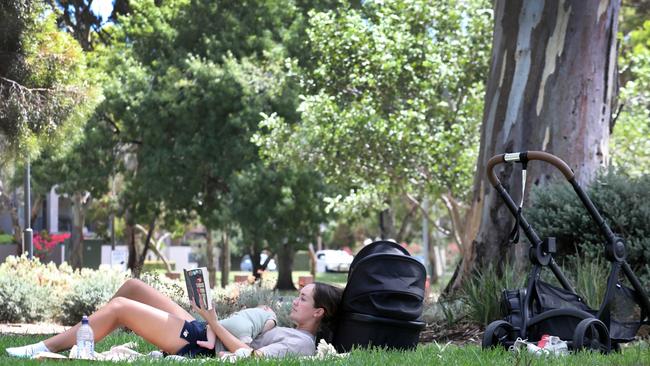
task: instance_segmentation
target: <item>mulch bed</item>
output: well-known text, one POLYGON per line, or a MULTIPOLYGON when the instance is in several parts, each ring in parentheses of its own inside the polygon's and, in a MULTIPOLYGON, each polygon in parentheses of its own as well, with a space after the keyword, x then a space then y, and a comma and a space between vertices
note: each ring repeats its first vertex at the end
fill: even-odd
POLYGON ((427 324, 426 328, 421 332, 420 336, 419 343, 430 343, 434 342, 443 343, 449 343, 457 345, 468 345, 472 344, 476 345, 480 344, 483 334, 483 330, 477 325, 466 322, 459 322, 454 324, 438 323, 427 324))

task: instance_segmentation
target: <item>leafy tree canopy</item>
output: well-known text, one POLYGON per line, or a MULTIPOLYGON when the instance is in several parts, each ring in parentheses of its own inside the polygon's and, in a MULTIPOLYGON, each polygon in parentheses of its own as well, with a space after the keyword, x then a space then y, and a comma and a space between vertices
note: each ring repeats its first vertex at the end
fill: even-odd
POLYGON ((624 39, 624 50, 621 59, 621 68, 623 69, 626 82, 621 89, 619 97, 622 107, 613 132, 611 146, 612 164, 624 168, 632 175, 650 174, 650 25, 650 21, 645 21, 640 27, 630 32, 624 39))
MULTIPOLYGON (((90 79, 86 71, 84 54, 73 38, 57 29, 54 16, 45 12, 45 6, 39 1, 23 1, 7 0, 0 3, 0 133, 10 147, 6 150, 22 154, 35 153, 40 145, 39 138, 51 134, 62 125, 71 121, 71 116, 78 112, 76 106, 84 102, 88 96, 90 79)), ((72 118, 73 123, 84 119, 72 118)))
POLYGON ((357 207, 363 202, 381 203, 389 195, 411 191, 439 193, 450 188, 455 195, 463 196, 469 187, 473 164, 478 148, 478 124, 480 120, 484 79, 486 74, 491 20, 491 12, 488 2, 438 1, 366 1, 359 9, 346 5, 336 10, 310 13, 309 41, 315 67, 306 71, 303 83, 308 92, 299 107, 300 123, 294 123, 277 114, 268 115, 262 123, 269 133, 257 135, 255 140, 265 157, 273 161, 312 166, 324 174, 328 180, 350 190, 347 197, 339 197, 357 207))

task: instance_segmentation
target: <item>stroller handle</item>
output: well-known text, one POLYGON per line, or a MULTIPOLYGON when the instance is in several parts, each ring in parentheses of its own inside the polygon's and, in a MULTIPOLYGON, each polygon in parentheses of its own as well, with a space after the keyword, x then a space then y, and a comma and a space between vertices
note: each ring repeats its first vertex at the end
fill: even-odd
POLYGON ((562 160, 556 156, 546 152, 540 151, 529 151, 525 152, 509 153, 496 155, 489 159, 487 166, 488 178, 491 184, 496 187, 501 183, 493 169, 496 165, 504 163, 515 162, 525 162, 533 160, 539 160, 544 161, 553 165, 561 171, 567 180, 572 180, 575 175, 571 168, 562 160))

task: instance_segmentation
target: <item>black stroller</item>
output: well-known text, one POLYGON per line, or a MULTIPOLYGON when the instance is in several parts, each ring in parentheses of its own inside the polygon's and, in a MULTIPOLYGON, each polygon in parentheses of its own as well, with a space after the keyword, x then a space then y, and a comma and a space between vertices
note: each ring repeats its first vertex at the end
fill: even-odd
POLYGON ((377 241, 366 246, 356 255, 349 269, 347 284, 342 297, 341 308, 333 340, 333 344, 339 352, 346 352, 355 347, 366 347, 373 346, 397 349, 411 349, 417 346, 419 335, 425 324, 420 317, 422 317, 426 271, 423 265, 409 254, 407 250, 394 242, 386 241, 377 241))
POLYGON ((539 151, 503 154, 492 157, 487 164, 489 182, 494 186, 530 242, 529 258, 532 264, 526 288, 504 291, 502 301, 502 311, 505 317, 489 324, 484 333, 482 344, 484 348, 500 345, 510 348, 518 337, 530 341, 537 341, 545 334, 554 335, 567 342, 571 350, 589 349, 607 353, 612 349, 618 349, 619 344, 633 340, 640 326, 649 323, 650 302, 641 284, 626 261, 626 249, 624 240, 613 233, 585 192, 575 181, 573 172, 566 163, 554 155, 539 151), (518 207, 500 182, 493 170, 496 165, 503 163, 522 163, 524 183, 527 163, 533 160, 540 160, 551 164, 560 170, 572 186, 591 217, 599 227, 606 240, 604 253, 611 266, 604 298, 598 310, 591 309, 583 301, 563 274, 553 257, 556 247, 554 238, 541 239, 521 214, 521 203, 518 207), (556 287, 540 280, 540 272, 545 267, 549 267, 563 288, 556 287), (633 287, 622 286, 619 280, 624 275, 633 287))

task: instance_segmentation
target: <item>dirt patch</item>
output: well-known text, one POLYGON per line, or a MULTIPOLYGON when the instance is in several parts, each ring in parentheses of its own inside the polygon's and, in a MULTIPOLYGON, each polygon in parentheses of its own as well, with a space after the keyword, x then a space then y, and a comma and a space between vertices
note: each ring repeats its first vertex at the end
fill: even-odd
POLYGON ((462 322, 460 322, 455 324, 449 325, 445 323, 436 323, 428 324, 425 329, 421 332, 419 342, 424 343, 438 342, 439 343, 450 343, 458 345, 480 344, 483 335, 483 331, 478 325, 462 322))

